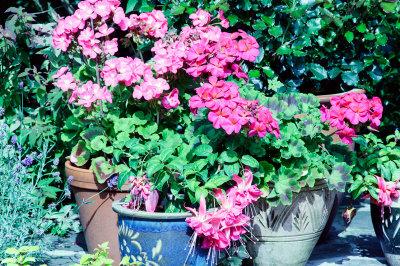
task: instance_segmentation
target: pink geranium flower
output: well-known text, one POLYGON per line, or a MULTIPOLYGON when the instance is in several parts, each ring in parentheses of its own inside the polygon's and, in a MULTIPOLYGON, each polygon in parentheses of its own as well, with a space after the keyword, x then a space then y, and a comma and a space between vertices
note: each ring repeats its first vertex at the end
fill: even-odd
POLYGON ((210 18, 213 16, 208 13, 208 12, 203 10, 200 8, 197 12, 190 15, 189 18, 193 20, 193 25, 196 26, 204 26, 210 22, 210 18))
POLYGON ((180 103, 178 96, 179 92, 177 88, 175 88, 172 92, 163 98, 162 103, 164 107, 164 108, 169 109, 173 108, 177 108, 180 103))
POLYGON ((353 128, 345 127, 340 131, 337 131, 336 133, 341 139, 343 143, 348 145, 353 143, 353 138, 357 137, 359 136, 355 135, 355 130, 353 128))

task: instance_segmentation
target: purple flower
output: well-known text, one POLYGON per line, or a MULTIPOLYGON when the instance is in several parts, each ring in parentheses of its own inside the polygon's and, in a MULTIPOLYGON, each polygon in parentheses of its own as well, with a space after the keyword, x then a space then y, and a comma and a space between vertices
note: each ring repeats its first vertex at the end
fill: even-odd
POLYGON ((37 157, 38 160, 41 160, 43 158, 43 154, 41 152, 37 157))
POLYGON ((11 141, 14 146, 17 142, 17 137, 16 136, 12 136, 11 141))
POLYGON ((33 161, 33 158, 29 156, 27 156, 22 162, 22 164, 26 166, 26 167, 30 167, 28 166, 32 165, 33 161))
POLYGON ((57 204, 53 202, 54 203, 49 204, 48 207, 50 209, 55 208, 57 204))
POLYGON ((65 197, 69 199, 71 198, 71 192, 69 186, 70 185, 66 185, 64 189, 65 197))
POLYGON ((22 152, 22 148, 21 145, 18 144, 18 147, 17 147, 20 152, 22 152))
POLYGON ((110 189, 111 188, 117 185, 118 181, 118 177, 120 176, 117 175, 113 175, 112 177, 107 180, 107 185, 110 189))
POLYGON ((4 115, 5 111, 3 107, 0 107, 0 117, 2 117, 4 115))
POLYGON ((68 179, 68 183, 71 183, 74 179, 74 177, 73 176, 69 176, 68 179))
POLYGON ((23 81, 22 83, 21 81, 19 84, 20 89, 22 89, 24 85, 23 81))
POLYGON ((53 163, 56 167, 59 163, 59 158, 55 158, 53 162, 53 163))

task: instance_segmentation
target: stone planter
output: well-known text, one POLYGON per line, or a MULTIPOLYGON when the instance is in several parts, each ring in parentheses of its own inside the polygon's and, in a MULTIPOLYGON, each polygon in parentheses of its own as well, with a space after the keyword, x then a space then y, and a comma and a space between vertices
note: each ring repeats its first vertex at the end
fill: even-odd
POLYGON ((380 245, 387 261, 391 266, 396 266, 400 265, 400 235, 399 231, 400 225, 400 202, 398 198, 392 198, 393 202, 390 208, 385 206, 384 211, 383 219, 381 216, 381 207, 376 205, 373 203, 370 204, 371 210, 371 217, 375 233, 380 243, 380 245))
POLYGON ((120 259, 118 240, 117 216, 112 210, 112 201, 124 198, 128 193, 129 189, 129 185, 123 185, 122 192, 116 189, 108 189, 98 195, 107 185, 98 183, 92 170, 84 169, 73 166, 68 160, 65 164, 66 176, 73 176, 73 179, 70 183, 77 205, 80 206, 84 198, 86 200, 92 196, 94 197, 87 201, 93 202, 89 204, 83 204, 79 209, 80 220, 82 225, 88 251, 92 253, 94 249, 98 247, 98 245, 109 240, 109 258, 114 260, 114 265, 119 265, 120 259))
POLYGON ((126 256, 133 257, 137 260, 142 262, 146 265, 156 266, 157 265, 167 266, 188 265, 193 265, 200 266, 207 265, 207 259, 208 249, 201 249, 198 240, 196 246, 189 257, 188 254, 190 249, 189 242, 193 234, 193 231, 184 220, 192 215, 189 213, 152 213, 141 211, 135 211, 122 207, 117 200, 112 206, 113 210, 118 214, 118 231, 120 252, 122 257, 126 256))
POLYGON ((257 240, 253 243, 250 240, 247 245, 251 256, 253 260, 254 265, 305 265, 323 230, 329 217, 335 196, 335 192, 329 190, 325 181, 317 181, 313 188, 304 188, 298 193, 293 193, 293 204, 286 206, 281 204, 276 207, 271 207, 261 198, 255 204, 256 215, 253 220, 252 225, 252 233, 257 240))

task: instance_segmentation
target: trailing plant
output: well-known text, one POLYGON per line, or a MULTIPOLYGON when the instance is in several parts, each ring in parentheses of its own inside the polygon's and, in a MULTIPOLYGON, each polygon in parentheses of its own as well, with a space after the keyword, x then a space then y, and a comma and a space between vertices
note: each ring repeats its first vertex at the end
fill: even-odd
MULTIPOLYGON (((25 256, 29 253, 31 253, 35 252, 39 250, 39 246, 23 246, 18 249, 14 248, 9 248, 4 252, 9 255, 7 256, 11 256, 13 257, 6 258, 1 261, 2 264, 9 266, 28 266, 37 261, 35 257, 29 257, 25 256)), ((45 266, 45 264, 41 264, 41 266, 45 266)))
POLYGON ((397 184, 400 179, 400 145, 398 145, 400 137, 400 133, 397 129, 393 134, 388 136, 385 142, 375 135, 371 133, 370 134, 361 136, 355 140, 359 145, 360 149, 355 160, 355 166, 353 170, 353 174, 354 178, 349 191, 355 199, 362 195, 364 199, 370 197, 372 202, 382 207, 382 213, 385 206, 391 207, 392 201, 392 197, 396 198, 400 196, 397 190, 397 184))

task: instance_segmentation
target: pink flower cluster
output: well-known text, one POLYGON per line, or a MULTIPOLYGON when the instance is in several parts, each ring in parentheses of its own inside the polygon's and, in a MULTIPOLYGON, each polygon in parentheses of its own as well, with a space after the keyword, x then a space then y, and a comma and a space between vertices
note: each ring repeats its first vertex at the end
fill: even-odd
POLYGON ((215 197, 220 203, 220 208, 212 211, 206 211, 206 202, 203 196, 200 199, 199 211, 186 207, 190 211, 193 213, 193 217, 185 218, 190 228, 194 229, 196 237, 204 237, 202 248, 209 248, 218 251, 226 249, 231 246, 231 241, 241 241, 240 236, 247 232, 243 226, 247 226, 250 219, 247 215, 243 214, 243 209, 257 200, 263 194, 255 185, 251 185, 253 179, 253 175, 247 166, 244 174, 245 180, 235 174, 232 179, 238 184, 229 189, 226 195, 219 189, 215 189, 215 197))
POLYGON ((333 97, 330 101, 331 105, 330 109, 323 105, 320 110, 322 122, 329 121, 330 126, 338 129, 341 131, 336 132, 345 144, 351 144, 353 141, 352 137, 356 137, 354 129, 349 126, 351 125, 355 126, 361 123, 366 123, 367 121, 371 121, 370 128, 377 129, 380 124, 380 120, 382 117, 383 107, 379 97, 373 97, 370 101, 365 94, 349 92, 340 96, 333 97))
MULTIPOLYGON (((194 28, 187 26, 183 28, 179 36, 167 36, 168 38, 157 41, 152 49, 155 54, 154 61, 155 65, 154 69, 159 74, 170 73, 177 73, 177 69, 184 68, 186 72, 194 77, 198 77, 203 74, 210 75, 223 79, 233 74, 240 78, 248 78, 247 74, 244 73, 240 65, 241 60, 254 61, 259 54, 259 46, 254 37, 248 35, 243 31, 232 33, 222 32, 219 27, 208 25, 212 16, 207 12, 200 9, 189 17, 193 20, 194 28)), ((223 13, 219 12, 218 18, 223 22, 219 23, 223 26, 228 26, 227 20, 223 17, 223 13)))
POLYGON ((198 108, 206 108, 210 109, 208 116, 209 121, 213 123, 214 129, 223 128, 227 134, 239 133, 242 128, 249 128, 249 136, 257 135, 261 138, 266 136, 267 132, 273 134, 280 139, 279 125, 277 121, 273 118, 271 113, 266 107, 258 105, 258 101, 249 101, 241 97, 239 93, 239 88, 235 83, 218 80, 215 76, 211 76, 208 83, 204 83, 203 86, 196 89, 197 95, 191 97, 189 101, 189 105, 193 113, 197 113, 198 108))
POLYGON ((126 25, 121 29, 126 30, 127 28, 138 35, 143 35, 149 37, 159 38, 163 38, 166 34, 168 30, 168 24, 163 12, 159 10, 152 10, 151 12, 143 13, 139 15, 133 14, 129 17, 129 19, 125 17, 121 19, 121 24, 126 25))
POLYGON ((118 83, 129 86, 142 80, 142 76, 145 80, 148 79, 153 78, 153 73, 150 66, 138 58, 124 57, 119 57, 117 58, 112 58, 105 61, 105 64, 100 74, 103 79, 105 84, 108 86, 114 87, 118 85, 118 83))
POLYGON ((114 21, 118 19, 121 9, 124 15, 123 9, 119 7, 120 3, 118 0, 87 0, 79 3, 78 8, 73 15, 62 18, 58 21, 58 24, 53 33, 53 44, 55 49, 59 49, 65 52, 68 50, 71 44, 81 50, 84 55, 89 58, 95 58, 104 52, 106 54, 114 55, 118 49, 117 39, 108 40, 109 35, 114 32, 114 28, 108 28, 106 21, 112 17, 114 21), (99 40, 103 37, 107 38, 103 43, 99 40))
POLYGON ((148 178, 145 176, 139 177, 129 176, 129 183, 131 183, 130 192, 132 196, 128 207, 137 211, 141 208, 144 202, 147 213, 148 212, 154 212, 157 206, 158 201, 159 197, 157 190, 150 191, 151 185, 148 181, 148 178))
POLYGON ((397 189, 397 183, 400 181, 398 180, 395 182, 388 185, 386 183, 383 177, 375 176, 377 178, 378 184, 378 192, 379 198, 377 201, 375 198, 371 197, 371 193, 367 193, 362 199, 368 198, 370 197, 371 202, 377 205, 382 207, 381 214, 382 217, 383 215, 384 207, 386 206, 390 207, 392 203, 392 201, 391 197, 399 198, 399 193, 397 189))
POLYGON ((72 94, 69 100, 69 104, 75 102, 76 105, 81 105, 87 108, 91 107, 94 104, 100 104, 99 100, 100 101, 106 101, 112 104, 112 95, 106 86, 102 87, 101 88, 98 84, 94 84, 91 80, 83 84, 76 81, 71 72, 65 72, 68 71, 68 67, 63 67, 51 78, 59 80, 53 84, 58 87, 64 91, 72 91, 72 94))

